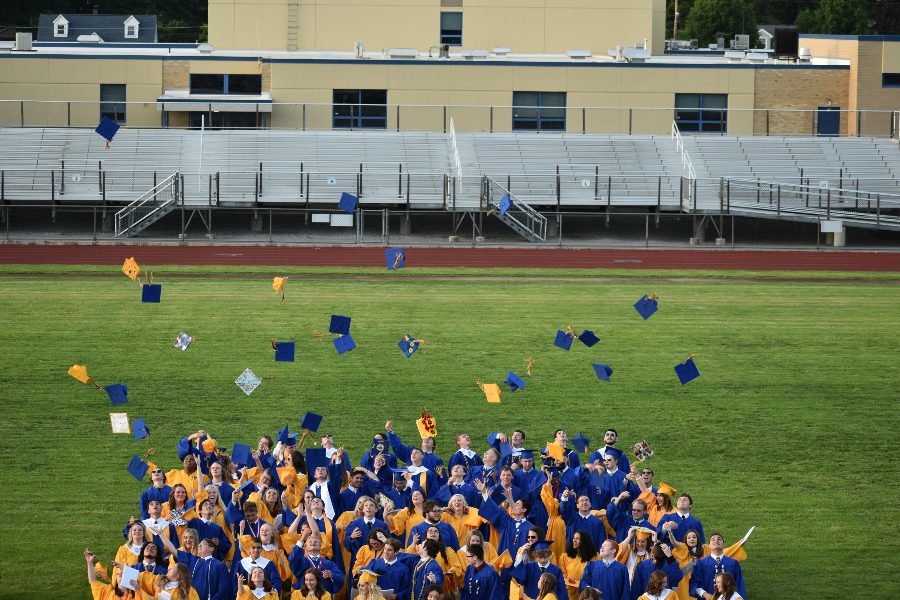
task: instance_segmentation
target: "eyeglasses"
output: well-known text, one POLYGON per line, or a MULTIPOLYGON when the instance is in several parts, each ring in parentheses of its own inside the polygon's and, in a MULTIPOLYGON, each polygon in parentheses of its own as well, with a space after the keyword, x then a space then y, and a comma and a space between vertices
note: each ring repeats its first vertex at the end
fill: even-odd
POLYGON ((651 471, 643 471, 642 474, 645 475, 653 475, 653 472, 651 471))
POLYGON ((467 559, 475 558, 474 555, 468 554, 466 556, 467 559))
POLYGON ((162 470, 160 469, 155 469, 151 471, 151 474, 162 473, 162 470))

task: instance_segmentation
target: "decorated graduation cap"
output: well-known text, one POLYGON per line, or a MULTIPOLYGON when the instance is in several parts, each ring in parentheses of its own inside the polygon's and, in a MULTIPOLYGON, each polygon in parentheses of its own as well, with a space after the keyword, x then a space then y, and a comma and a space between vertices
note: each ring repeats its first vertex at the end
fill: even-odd
POLYGON ((580 341, 585 345, 590 348, 597 344, 601 339, 596 335, 594 331, 590 330, 584 330, 578 337, 579 341, 580 341))
POLYGON ((524 389, 526 384, 523 379, 518 376, 512 371, 510 371, 504 383, 509 386, 512 392, 514 392, 520 389, 524 389))
POLYGON ((188 334, 188 333, 181 331, 173 343, 173 347, 180 350, 185 351, 189 348, 190 344, 195 340, 195 337, 188 334))
POLYGON ((133 477, 139 481, 143 479, 149 469, 147 464, 139 455, 134 455, 131 460, 126 469, 133 477))
POLYGON ((390 248, 385 250, 385 254, 386 266, 389 271, 397 270, 405 267, 405 250, 401 247, 396 248, 390 248))
POLYGON ((358 197, 347 192, 343 192, 338 203, 338 208, 344 212, 348 213, 352 213, 356 210, 358 203, 358 197))
POLYGON ((613 370, 609 365, 605 364, 593 363, 593 367, 595 371, 597 377, 602 381, 610 381, 613 370))
POLYGON ((476 385, 482 390, 486 397, 487 403, 501 403, 500 388, 496 383, 485 384, 479 380, 476 380, 476 385))
POLYGON ((675 366, 674 369, 682 386, 692 381, 700 376, 700 373, 694 361, 694 356, 692 355, 680 364, 675 366))
POLYGON ((285 289, 288 277, 279 277, 277 276, 273 278, 273 282, 272 286, 275 293, 281 296, 280 303, 284 303, 285 299, 285 289))
POLYGON ((346 334, 338 337, 333 340, 333 344, 339 355, 341 355, 347 352, 351 351, 357 347, 351 335, 346 334))
POLYGON ((139 418, 133 422, 133 430, 134 440, 139 441, 148 438, 150 435, 150 431, 145 422, 143 418, 139 418))
POLYGON ((106 140, 104 148, 109 149, 109 145, 115 135, 120 128, 120 126, 116 121, 104 116, 98 125, 95 129, 95 132, 102 136, 106 140))
POLYGON ((584 436, 580 431, 578 436, 570 439, 573 445, 577 449, 579 453, 585 453, 588 448, 590 444, 590 440, 584 436))
POLYGON ((436 419, 428 412, 427 407, 422 410, 420 419, 416 420, 416 425, 422 440, 428 437, 436 438, 437 432, 436 419))
POLYGON ((115 405, 127 403, 127 395, 128 389, 125 384, 118 383, 105 386, 105 389, 113 405, 115 405))
POLYGON ((567 351, 571 348, 574 337, 571 333, 565 330, 558 330, 554 341, 554 345, 567 351))
POLYGON ((405 334, 398 343, 398 346, 407 358, 408 358, 419 349, 420 346, 424 345, 424 340, 419 340, 408 334, 405 334))
POLYGON ((238 443, 234 443, 232 449, 231 458, 234 463, 239 466, 249 466, 251 463, 251 450, 249 445, 238 443))
POLYGON ((140 268, 134 257, 130 257, 125 260, 122 267, 122 272, 133 281, 136 282, 140 272, 140 268))
POLYGON ((261 379, 247 367, 239 376, 235 381, 235 383, 246 395, 250 395, 261 383, 261 379))
POLYGON ((359 583, 363 583, 371 585, 377 583, 378 578, 380 574, 374 571, 367 569, 360 569, 359 574, 359 583))
POLYGON ((295 342, 278 342, 273 339, 272 344, 274 352, 275 362, 294 362, 295 354, 295 342))
POLYGON ((644 295, 633 305, 636 310, 645 321, 658 311, 658 297, 655 293, 651 295, 644 295))
POLYGON ((67 373, 81 383, 94 385, 93 386, 98 389, 102 389, 93 377, 89 377, 86 365, 78 363, 68 369, 67 373))
POLYGON ((653 456, 655 452, 646 440, 641 440, 641 441, 633 445, 631 449, 638 462, 642 462, 653 456))

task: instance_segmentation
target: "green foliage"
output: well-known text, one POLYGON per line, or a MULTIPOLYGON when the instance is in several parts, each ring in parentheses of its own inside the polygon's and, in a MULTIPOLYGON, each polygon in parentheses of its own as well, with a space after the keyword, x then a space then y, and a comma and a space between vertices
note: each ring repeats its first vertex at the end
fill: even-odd
POLYGON ((356 459, 389 417, 404 439, 415 440, 414 420, 424 405, 438 418, 438 452, 445 457, 453 450, 452 434, 468 430, 479 450, 488 431, 521 427, 537 447, 559 426, 596 440, 608 425, 618 428, 622 447, 646 437, 658 453, 651 461, 658 478, 694 495, 696 515, 731 542, 756 523, 743 569, 751 598, 781 598, 801 581, 804 598, 845 599, 848 591, 865 589, 867 597, 888 597, 896 587, 891 569, 871 569, 871 554, 861 551, 878 538, 882 556, 896 556, 900 546, 896 536, 884 536, 884 524, 900 521, 898 504, 881 501, 900 455, 895 439, 900 309, 893 283, 690 280, 631 278, 554 277, 556 271, 542 270, 541 277, 449 270, 439 279, 413 278, 418 269, 407 269, 393 277, 291 276, 284 305, 271 290, 271 269, 227 276, 178 278, 165 269, 153 268, 163 292, 161 305, 140 304, 137 287, 110 268, 103 277, 92 268, 72 267, 81 277, 6 275, 0 285, 2 419, 0 449, 6 484, 1 489, 0 547, 16 561, 0 561, 1 597, 88 598, 82 551, 88 545, 107 563, 122 540, 120 533, 144 488, 124 472, 130 455, 157 448, 156 463, 175 468, 177 439, 203 426, 226 447, 235 441, 250 442, 313 409, 325 415, 327 427, 356 459), (83 361, 101 384, 123 382, 129 386, 128 416, 146 418, 154 437, 142 442, 110 434, 108 397, 65 375, 69 365, 83 361), (331 312, 351 315, 358 349, 339 358, 329 342, 310 335, 326 326, 331 312), (525 390, 513 394, 504 388, 502 405, 488 405, 473 381, 501 382, 510 369, 522 375, 529 355, 537 362, 525 390), (551 346, 554 331, 566 325, 597 330, 602 343, 590 350, 576 342, 570 353, 551 346), (661 312, 643 322, 630 305, 648 291, 661 294, 661 312), (684 387, 678 385, 672 366, 694 353, 702 376, 684 387), (269 339, 298 341, 297 363, 274 363, 269 339), (247 366, 268 379, 248 398, 232 382, 247 366), (395 344, 405 332, 428 341, 421 351, 406 360, 395 344), (610 363, 615 371, 610 384, 597 382, 590 362, 610 363), (170 345, 182 329, 198 338, 184 354, 170 345), (52 552, 35 540, 52 532, 52 552))
POLYGON ((804 9, 797 17, 796 25, 802 33, 829 34, 843 34, 860 35, 868 33, 868 19, 865 5, 856 0, 821 0, 818 7, 804 9))
POLYGON ((726 45, 737 34, 749 34, 751 47, 755 46, 758 38, 756 17, 752 7, 744 0, 695 0, 685 24, 685 37, 698 40, 700 47, 704 47, 711 43, 715 43, 720 33, 725 39, 726 45))

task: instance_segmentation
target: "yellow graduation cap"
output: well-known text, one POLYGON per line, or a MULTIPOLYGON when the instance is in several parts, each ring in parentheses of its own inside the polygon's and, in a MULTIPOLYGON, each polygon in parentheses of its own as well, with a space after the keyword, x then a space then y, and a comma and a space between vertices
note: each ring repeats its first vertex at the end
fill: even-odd
POLYGON ((202 442, 202 447, 204 451, 208 453, 212 453, 216 451, 217 447, 216 442, 213 438, 208 438, 202 442))
POLYGON ((476 383, 485 395, 488 403, 501 403, 500 389, 498 384, 486 384, 476 379, 476 383))
POLYGON ((661 493, 665 494, 671 498, 677 494, 677 489, 666 483, 662 482, 658 487, 658 493, 661 493))
POLYGON ((424 439, 428 437, 436 437, 437 435, 436 421, 433 416, 428 413, 427 408, 423 409, 421 418, 416 421, 416 424, 421 438, 424 439))
POLYGON ((136 281, 140 271, 140 267, 133 257, 130 257, 125 260, 122 267, 122 272, 133 281, 136 281))
POLYGON ((375 572, 367 569, 360 569, 359 583, 365 583, 370 585, 377 583, 378 576, 375 572))
POLYGON ((552 442, 547 444, 547 452, 549 456, 555 460, 560 461, 564 461, 565 457, 564 447, 560 444, 556 442, 552 442))
POLYGON ((512 566, 513 562, 510 555, 509 550, 503 550, 505 551, 492 561, 490 563, 498 572, 502 569, 512 566))
POLYGON ((285 294, 284 290, 288 277, 274 277, 272 286, 275 293, 281 295, 281 303, 285 302, 285 294))
POLYGON ((637 527, 635 530, 636 538, 645 539, 649 539, 655 531, 655 530, 645 527, 637 527))
POLYGON ((90 380, 88 375, 86 366, 82 364, 75 364, 68 370, 68 374, 74 378, 82 383, 87 384, 90 380))

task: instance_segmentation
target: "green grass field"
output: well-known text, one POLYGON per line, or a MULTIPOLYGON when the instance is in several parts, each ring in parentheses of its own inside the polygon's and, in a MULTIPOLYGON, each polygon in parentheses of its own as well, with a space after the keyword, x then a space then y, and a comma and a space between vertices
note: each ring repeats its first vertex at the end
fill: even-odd
POLYGON ((124 471, 131 455, 154 447, 162 467, 176 467, 175 445, 181 436, 205 427, 223 444, 250 443, 290 422, 295 430, 304 411, 316 411, 356 460, 388 418, 405 440, 415 439, 414 420, 424 405, 438 418, 439 453, 447 460, 456 431, 469 431, 481 451, 488 431, 524 428, 531 446, 540 447, 558 426, 600 442, 604 428, 617 427, 622 447, 646 437, 658 454, 650 460, 659 480, 691 493, 707 532, 721 531, 729 543, 757 524, 743 568, 749 596, 755 600, 800 595, 811 598, 875 597, 897 591, 893 568, 900 545, 890 529, 900 518, 890 485, 898 480, 897 391, 900 386, 900 305, 895 273, 845 283, 724 280, 721 274, 690 273, 691 280, 670 279, 683 273, 601 273, 615 279, 554 279, 548 270, 532 281, 511 270, 489 278, 451 277, 465 271, 408 269, 398 278, 367 270, 371 278, 344 277, 339 270, 294 269, 283 305, 271 290, 272 268, 155 268, 156 282, 164 285, 161 305, 141 304, 138 287, 123 277, 100 277, 119 269, 39 267, 0 267, 2 426, 0 449, 4 474, 0 528, 0 597, 89 598, 82 551, 88 545, 107 563, 122 541, 120 532, 144 488, 124 471), (110 434, 108 396, 65 375, 67 368, 83 361, 100 384, 127 383, 129 418, 145 417, 153 433, 151 441, 110 434), (312 331, 326 328, 331 313, 350 314, 358 349, 341 357, 312 331), (474 381, 501 382, 510 369, 522 374, 528 356, 537 362, 524 391, 513 394, 504 388, 502 405, 488 405, 474 381), (596 330, 603 341, 591 350, 576 342, 568 354, 552 345, 555 330, 569 325, 596 330), (649 291, 661 294, 661 311, 645 323, 630 306, 649 291), (297 362, 274 364, 269 339, 298 341, 297 362), (680 386, 672 366, 694 353, 702 378, 680 386), (247 366, 267 380, 248 398, 232 382, 247 366), (406 332, 428 343, 408 360, 395 345, 406 332), (610 384, 596 380, 590 363, 607 362, 616 370, 610 384), (199 338, 186 353, 173 349, 170 343, 181 330, 199 338), (229 271, 228 277, 166 279, 166 274, 229 271), (87 274, 80 277, 25 276, 36 271, 87 274), (415 273, 450 276, 444 279, 414 278, 415 273), (871 568, 876 558, 887 568, 871 568))

